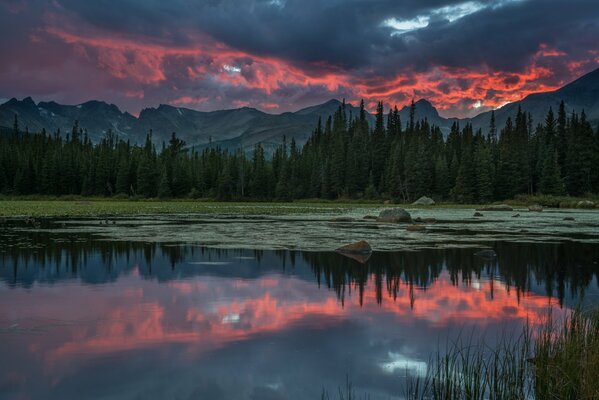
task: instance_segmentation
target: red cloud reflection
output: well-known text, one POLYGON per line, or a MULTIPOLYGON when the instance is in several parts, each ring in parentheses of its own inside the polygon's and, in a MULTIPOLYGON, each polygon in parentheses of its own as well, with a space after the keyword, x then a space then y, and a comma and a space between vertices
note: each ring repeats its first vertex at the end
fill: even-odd
POLYGON ((395 300, 389 294, 377 305, 375 285, 371 282, 366 285, 362 306, 356 292, 341 305, 334 292, 316 287, 313 283, 289 277, 268 277, 249 282, 216 278, 210 281, 172 282, 167 286, 149 282, 143 291, 123 292, 123 300, 115 307, 113 298, 103 302, 94 294, 95 303, 105 305, 97 309, 96 322, 72 328, 68 334, 62 336, 57 345, 46 348, 42 345, 32 347, 32 351, 44 353, 48 369, 76 355, 113 353, 176 343, 186 343, 198 351, 214 350, 230 342, 249 339, 258 335, 283 331, 299 323, 321 329, 334 325, 344 319, 352 319, 367 325, 378 321, 394 326, 408 324, 415 319, 428 322, 432 327, 443 327, 452 324, 475 323, 479 326, 506 321, 528 321, 535 324, 544 320, 549 306, 556 304, 550 298, 529 293, 516 293, 498 281, 474 282, 469 286, 452 284, 446 272, 425 291, 411 289, 403 282, 395 300))

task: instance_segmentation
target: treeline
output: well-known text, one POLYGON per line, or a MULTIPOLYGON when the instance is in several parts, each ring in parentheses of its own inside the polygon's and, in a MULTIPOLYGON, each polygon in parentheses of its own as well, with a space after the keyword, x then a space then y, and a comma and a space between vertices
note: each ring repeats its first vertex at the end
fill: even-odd
POLYGON ((69 134, 21 131, 17 117, 11 132, 0 135, 0 193, 15 195, 60 195, 156 197, 165 198, 179 197, 210 198, 222 200, 289 200, 307 198, 335 199, 339 198, 392 199, 407 202, 425 195, 441 200, 475 203, 511 198, 518 194, 580 195, 599 192, 599 132, 595 132, 583 112, 566 114, 563 101, 556 115, 550 108, 544 121, 534 126, 531 115, 521 110, 501 128, 496 127, 494 114, 491 115, 488 131, 474 130, 470 124, 460 127, 456 121, 446 139, 439 128, 425 120, 415 121, 415 104, 411 107, 409 120, 403 125, 396 107, 385 116, 382 103, 378 105, 374 127, 370 128, 362 102, 358 116, 349 114, 344 104, 323 123, 319 121, 315 130, 302 149, 294 141, 282 143, 269 158, 259 143, 249 157, 241 150, 230 152, 218 148, 190 149, 173 133, 171 140, 157 149, 149 132, 142 147, 120 139, 110 130, 100 143, 93 144, 76 122, 69 134))

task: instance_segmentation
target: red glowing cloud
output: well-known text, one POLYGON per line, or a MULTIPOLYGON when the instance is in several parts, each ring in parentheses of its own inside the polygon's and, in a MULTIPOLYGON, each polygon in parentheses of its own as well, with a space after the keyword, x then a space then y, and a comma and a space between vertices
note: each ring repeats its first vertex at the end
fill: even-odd
MULTIPOLYGON (((19 51, 6 61, 11 64, 0 68, 0 87, 8 88, 0 96, 13 96, 20 90, 41 99, 54 100, 58 91, 63 99, 75 98, 81 101, 93 98, 113 102, 135 114, 144 107, 165 103, 204 110, 248 106, 272 112, 288 111, 334 98, 343 98, 355 104, 362 98, 371 109, 381 100, 388 106, 408 104, 412 98, 427 98, 445 116, 469 116, 522 98, 531 93, 554 90, 599 65, 599 55, 596 50, 585 51, 572 45, 561 44, 549 35, 545 43, 536 39, 512 57, 518 62, 498 62, 499 56, 487 55, 460 63, 449 57, 436 57, 445 49, 435 45, 429 55, 426 48, 416 49, 428 42, 419 36, 412 42, 389 34, 379 26, 386 37, 372 36, 382 41, 378 47, 368 41, 334 46, 334 40, 346 40, 331 33, 297 39, 276 36, 286 32, 255 32, 261 45, 252 45, 252 39, 227 37, 227 32, 240 30, 235 25, 224 31, 204 21, 204 26, 182 22, 180 26, 152 27, 148 21, 140 21, 140 29, 124 24, 111 28, 97 21, 83 6, 67 6, 57 2, 39 13, 37 23, 24 30, 22 42, 31 49, 19 59, 19 51), (43 51, 42 67, 32 70, 30 57, 38 51, 43 51), (68 79, 55 79, 59 71, 69 71, 68 79), (299 49, 283 47, 285 40, 297 45, 299 49), (362 57, 347 55, 352 52, 366 54, 362 57), (87 89, 94 93, 81 93, 87 89), (412 60, 421 56, 424 60, 412 60)), ((15 20, 32 10, 24 4, 7 8, 15 20)), ((463 53, 481 50, 475 46, 463 53)), ((228 13, 216 16, 225 20, 228 13)), ((518 1, 513 7, 527 5, 518 1)), ((151 14, 142 4, 137 6, 151 14)), ((455 28, 457 37, 465 40, 455 28)), ((287 23, 295 23, 293 17, 287 23)))

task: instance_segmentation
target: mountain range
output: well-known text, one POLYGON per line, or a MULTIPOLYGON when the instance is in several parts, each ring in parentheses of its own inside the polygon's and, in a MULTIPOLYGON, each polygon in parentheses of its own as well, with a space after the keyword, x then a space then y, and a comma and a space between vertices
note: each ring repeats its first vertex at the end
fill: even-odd
MULTIPOLYGON (((241 147, 249 151, 257 142, 270 149, 281 143, 285 137, 289 140, 293 137, 299 145, 303 145, 312 133, 320 117, 324 120, 335 112, 341 102, 333 100, 297 111, 278 114, 269 114, 253 108, 246 107, 235 109, 205 112, 162 104, 155 108, 146 108, 136 117, 112 104, 94 100, 77 105, 63 105, 52 101, 36 103, 30 96, 22 100, 12 99, 0 106, 0 127, 12 128, 16 114, 21 130, 26 128, 31 132, 39 132, 44 127, 49 133, 60 129, 62 133, 70 132, 75 121, 86 130, 92 141, 99 141, 109 129, 122 138, 141 143, 151 128, 155 142, 167 141, 173 131, 189 145, 197 147, 214 146, 230 149, 241 147)), ((509 116, 513 117, 519 107, 531 114, 535 123, 543 121, 550 106, 556 111, 563 99, 567 111, 585 111, 588 119, 593 122, 599 122, 599 68, 555 91, 531 94, 519 101, 507 104, 495 111, 496 125, 502 127, 509 116)), ((470 122, 475 129, 482 128, 484 133, 489 128, 490 112, 484 112, 472 118, 443 118, 432 104, 424 99, 416 101, 415 119, 419 120, 425 118, 432 124, 439 126, 444 133, 449 132, 451 126, 456 120, 462 125, 470 122)), ((409 106, 400 110, 401 120, 406 123, 409 117, 409 106)), ((357 115, 360 109, 348 103, 348 112, 357 115)), ((373 123, 374 116, 368 113, 367 118, 373 123)))

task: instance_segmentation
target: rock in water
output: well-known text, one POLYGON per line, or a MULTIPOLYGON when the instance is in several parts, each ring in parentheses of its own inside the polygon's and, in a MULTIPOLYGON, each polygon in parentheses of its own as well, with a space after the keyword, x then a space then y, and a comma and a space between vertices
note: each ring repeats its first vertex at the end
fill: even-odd
POLYGON ((566 221, 575 221, 575 218, 573 217, 564 217, 563 220, 566 221))
POLYGON ((591 201, 588 200, 578 201, 577 206, 579 208, 593 208, 595 207, 595 203, 591 201))
POLYGON ((488 250, 482 250, 475 253, 474 255, 483 258, 488 259, 492 259, 497 258, 497 255, 495 251, 491 249, 486 249, 488 250))
POLYGON ((414 202, 411 204, 416 205, 434 205, 435 203, 436 202, 432 199, 428 197, 424 196, 422 196, 414 202))
POLYGON ((331 219, 330 222, 354 222, 354 218, 348 217, 336 217, 331 219))
POLYGON ((371 215, 367 215, 363 217, 363 219, 368 220, 375 220, 379 217, 371 215))
POLYGON ((363 240, 358 242, 352 243, 341 247, 335 250, 336 252, 346 254, 355 254, 362 255, 371 254, 372 250, 368 242, 363 240))
POLYGON ((520 214, 516 214, 511 216, 514 218, 520 217, 520 214))
POLYGON ((477 209, 477 211, 513 211, 513 209, 511 206, 504 204, 500 204, 498 205, 491 205, 483 207, 477 209))
POLYGON ((381 211, 377 219, 378 222, 385 222, 398 223, 402 222, 411 223, 412 221, 411 215, 405 210, 401 208, 392 208, 390 209, 386 209, 381 211))
POLYGON ((336 249, 336 252, 341 254, 358 262, 363 264, 367 262, 372 254, 372 250, 368 242, 364 241, 361 241, 346 245, 336 249))
POLYGON ((536 204, 528 207, 529 211, 534 212, 542 212, 543 210, 543 206, 536 204))
POLYGON ((483 214, 479 212, 476 212, 472 215, 475 217, 483 217, 483 214))
POLYGON ((415 225, 408 225, 406 228, 407 231, 421 231, 426 230, 426 227, 422 225, 418 225, 414 224, 415 225))

